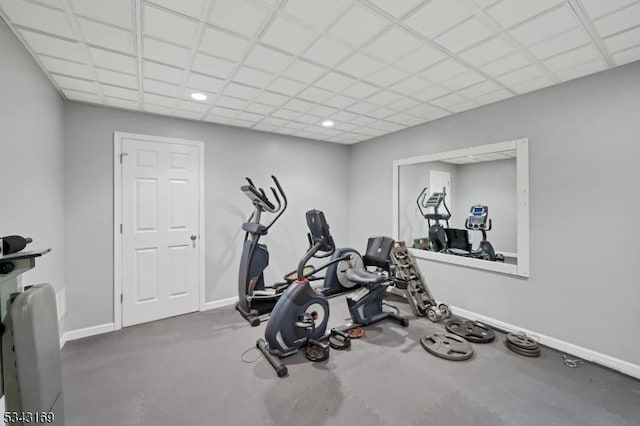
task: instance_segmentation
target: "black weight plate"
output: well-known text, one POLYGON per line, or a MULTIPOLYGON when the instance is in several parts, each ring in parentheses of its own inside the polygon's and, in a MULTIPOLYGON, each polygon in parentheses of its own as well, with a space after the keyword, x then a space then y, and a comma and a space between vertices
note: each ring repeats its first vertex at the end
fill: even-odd
POLYGON ((535 350, 528 350, 524 349, 511 345, 507 343, 507 347, 513 352, 523 356, 532 357, 539 357, 541 354, 541 350, 542 349, 538 348, 535 350))
POLYGON ((437 357, 454 361, 461 361, 469 359, 473 356, 473 347, 463 338, 454 334, 442 333, 425 334, 421 339, 421 343, 425 350, 437 357))
POLYGON ((513 345, 525 349, 534 349, 538 348, 538 342, 525 335, 511 333, 507 335, 507 341, 513 345))
POLYGON ((487 326, 479 322, 457 319, 452 319, 446 323, 446 329, 450 332, 464 338, 470 342, 475 343, 488 343, 494 341, 495 337, 495 334, 493 330, 487 326))

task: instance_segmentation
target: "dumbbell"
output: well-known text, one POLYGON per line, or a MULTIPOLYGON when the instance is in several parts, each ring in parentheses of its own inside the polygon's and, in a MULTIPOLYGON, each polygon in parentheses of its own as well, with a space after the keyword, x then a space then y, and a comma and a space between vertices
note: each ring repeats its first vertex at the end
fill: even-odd
POLYGON ((1 243, 0 248, 0 253, 6 255, 18 252, 24 249, 26 245, 32 242, 32 238, 27 238, 16 235, 11 235, 0 238, 1 243))

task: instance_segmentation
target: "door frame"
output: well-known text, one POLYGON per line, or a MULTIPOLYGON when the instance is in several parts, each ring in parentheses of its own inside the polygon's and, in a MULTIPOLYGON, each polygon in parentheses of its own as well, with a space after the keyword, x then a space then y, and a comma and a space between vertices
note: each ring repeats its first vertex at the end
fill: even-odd
POLYGON ((199 311, 204 310, 206 292, 205 287, 205 245, 204 176, 204 142, 200 141, 165 137, 133 133, 115 131, 113 138, 113 194, 113 219, 113 278, 114 330, 120 330, 122 326, 122 303, 120 302, 123 289, 122 282, 122 235, 119 231, 122 220, 122 170, 121 166, 122 140, 128 138, 147 140, 151 142, 175 144, 193 146, 198 149, 198 164, 199 168, 198 175, 199 185, 198 198, 198 217, 199 227, 198 231, 200 248, 199 255, 199 311))

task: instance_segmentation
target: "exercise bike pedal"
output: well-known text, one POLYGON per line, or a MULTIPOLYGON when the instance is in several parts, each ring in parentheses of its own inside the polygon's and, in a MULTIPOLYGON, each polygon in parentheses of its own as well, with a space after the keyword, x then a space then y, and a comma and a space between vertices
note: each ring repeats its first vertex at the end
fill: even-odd
POLYGON ((351 347, 351 336, 348 334, 338 329, 333 328, 330 333, 328 339, 329 344, 331 348, 338 350, 345 350, 351 347))
POLYGON ((320 362, 325 361, 329 358, 330 352, 330 345, 326 343, 315 340, 308 340, 307 345, 305 351, 305 355, 310 361, 315 362, 320 362))
POLYGON ((315 322, 314 324, 315 319, 313 315, 309 314, 304 314, 303 316, 299 317, 298 321, 295 322, 295 326, 307 330, 311 330, 316 327, 315 326, 315 322))

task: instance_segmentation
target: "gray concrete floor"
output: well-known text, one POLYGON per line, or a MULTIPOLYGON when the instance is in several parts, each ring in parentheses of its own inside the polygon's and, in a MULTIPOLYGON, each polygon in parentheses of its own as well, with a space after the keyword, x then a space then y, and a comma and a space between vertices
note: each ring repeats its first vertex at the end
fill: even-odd
MULTIPOLYGON (((251 363, 242 362, 241 356, 263 333, 264 325, 253 329, 230 307, 182 316, 129 328, 116 332, 67 343, 63 351, 63 375, 67 422, 68 426, 259 425, 450 425, 454 426, 539 425, 640 425, 640 381, 588 363, 573 369, 564 366, 560 353, 545 347, 540 358, 526 358, 510 352, 504 345, 505 336, 499 333, 494 344, 474 345, 475 355, 470 361, 453 362, 435 358, 420 347, 419 338, 428 331, 439 331, 443 327, 421 318, 413 320, 407 329, 388 321, 368 327, 364 338, 355 341, 349 351, 332 351, 328 362, 313 364, 300 354, 284 360, 289 367, 289 376, 281 380, 263 358, 251 363)), ((340 325, 349 316, 343 296, 331 300, 331 325, 340 325)), ((245 354, 246 361, 257 360, 259 352, 252 350, 245 354)), ((404 314, 409 312, 406 302, 394 301, 404 314)))

